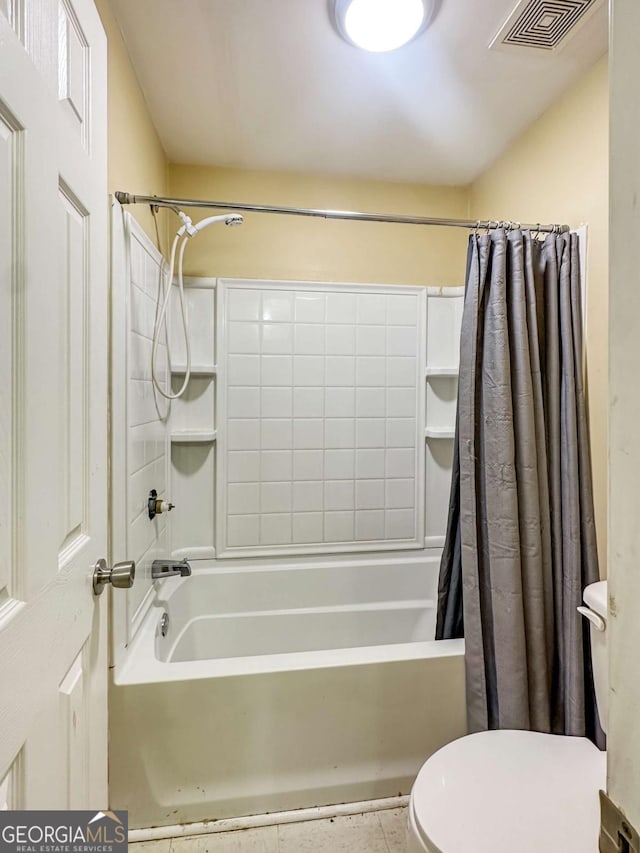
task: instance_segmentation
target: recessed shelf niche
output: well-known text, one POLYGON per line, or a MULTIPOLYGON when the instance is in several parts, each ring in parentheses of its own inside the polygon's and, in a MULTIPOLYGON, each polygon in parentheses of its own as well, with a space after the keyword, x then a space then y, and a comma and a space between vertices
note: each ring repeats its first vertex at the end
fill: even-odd
POLYGON ((426 443, 425 466, 426 493, 425 498, 425 546, 430 547, 443 547, 447 521, 457 402, 460 331, 464 296, 462 287, 451 288, 429 289, 427 303, 427 345, 425 379, 426 384, 425 405, 425 439, 426 443))
MULTIPOLYGON (((170 448, 170 497, 176 507, 170 518, 171 551, 175 559, 215 558, 214 538, 216 447, 217 436, 215 407, 217 372, 215 352, 215 279, 187 277, 185 281, 185 301, 189 319, 192 363, 190 381, 183 396, 173 401, 168 425, 170 448)), ((174 287, 171 318, 172 388, 174 393, 182 386, 186 372, 186 356, 176 287, 174 287)))

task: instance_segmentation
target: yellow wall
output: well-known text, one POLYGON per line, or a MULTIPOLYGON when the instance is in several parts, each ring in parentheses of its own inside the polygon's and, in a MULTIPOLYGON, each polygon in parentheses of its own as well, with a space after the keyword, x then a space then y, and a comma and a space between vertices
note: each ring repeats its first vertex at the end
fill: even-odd
POLYGON ((472 218, 509 218, 525 222, 562 222, 573 226, 588 223, 587 302, 587 358, 590 422, 595 496, 601 570, 605 572, 607 520, 607 463, 608 227, 608 84, 607 61, 606 57, 600 61, 535 123, 472 186, 470 192, 470 213, 472 218))
MULTIPOLYGON (((167 195, 167 160, 158 136, 153 125, 123 39, 110 7, 108 0, 95 0, 107 36, 108 48, 108 186, 110 194, 119 189, 135 193, 167 195)), ((129 208, 155 243, 155 232, 152 217, 148 207, 135 205, 129 208)), ((163 231, 167 225, 161 225, 163 231)))
MULTIPOLYGON (((213 198, 281 205, 340 208, 450 217, 467 217, 467 189, 329 178, 167 164, 166 156, 154 127, 121 34, 108 0, 95 0, 108 40, 109 192, 123 189, 134 193, 213 198)), ((465 231, 315 220, 247 215, 244 227, 235 229, 214 228, 204 232, 188 246, 185 269, 188 274, 288 279, 378 282, 430 285, 455 285, 463 283, 466 236, 465 231)), ((148 207, 135 205, 129 208, 155 242, 154 224, 148 207)), ((179 224, 172 213, 161 213, 161 238, 167 254, 165 234, 179 224)), ((206 212, 193 211, 194 220, 206 212)))
MULTIPOLYGON (((229 229, 219 226, 204 231, 189 245, 185 257, 185 272, 194 275, 284 279, 368 282, 445 286, 464 284, 466 235, 464 230, 370 223, 342 222, 247 213, 243 227, 229 229)), ((171 164, 169 174, 170 192, 174 196, 275 205, 359 210, 374 212, 461 217, 467 217, 468 194, 466 189, 307 176, 288 173, 270 173, 171 164)), ((193 220, 212 211, 194 211, 193 220)))

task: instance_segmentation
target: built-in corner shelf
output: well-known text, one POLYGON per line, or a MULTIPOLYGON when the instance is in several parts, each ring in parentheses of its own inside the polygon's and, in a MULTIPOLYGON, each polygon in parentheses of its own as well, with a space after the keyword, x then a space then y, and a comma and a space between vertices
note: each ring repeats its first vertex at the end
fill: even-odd
POLYGON ((448 503, 447 496, 450 492, 455 442, 456 408, 459 384, 459 354, 464 290, 458 286, 428 291, 427 302, 426 351, 421 384, 424 390, 425 515, 425 548, 440 549, 444 548, 448 519, 448 503))
POLYGON ((453 430, 433 428, 425 428, 425 438, 430 439, 438 439, 453 440, 455 437, 455 431, 453 430))
POLYGON ((426 367, 426 374, 427 378, 432 377, 446 377, 457 378, 459 371, 458 367, 426 367))
POLYGON ((171 433, 170 439, 172 444, 201 444, 212 443, 216 441, 216 431, 183 430, 171 433))
MULTIPOLYGON (((199 377, 215 377, 217 372, 217 367, 213 365, 191 365, 191 375, 199 377)), ((187 371, 185 364, 175 364, 177 365, 172 365, 171 370, 172 375, 185 375, 187 371)))

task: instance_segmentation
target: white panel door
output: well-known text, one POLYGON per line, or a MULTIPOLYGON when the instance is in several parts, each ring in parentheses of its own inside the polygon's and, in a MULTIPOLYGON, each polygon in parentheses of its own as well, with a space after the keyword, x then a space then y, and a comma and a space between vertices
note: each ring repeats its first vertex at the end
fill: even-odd
POLYGON ((0 789, 11 808, 103 808, 107 802, 106 683, 106 597, 93 597, 91 572, 97 559, 107 556, 107 205, 106 176, 106 40, 92 0, 12 0, 0 4, 0 683, 0 789))

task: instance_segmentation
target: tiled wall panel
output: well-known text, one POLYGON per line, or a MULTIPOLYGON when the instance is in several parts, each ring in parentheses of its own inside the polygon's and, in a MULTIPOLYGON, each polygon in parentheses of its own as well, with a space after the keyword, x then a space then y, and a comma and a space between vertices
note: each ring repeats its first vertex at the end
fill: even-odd
MULTIPOLYGON (((166 496, 167 460, 167 433, 165 423, 168 411, 168 403, 154 391, 151 379, 151 357, 154 326, 162 281, 161 256, 130 219, 130 249, 128 387, 127 410, 128 433, 127 474, 127 552, 137 565, 136 583, 128 593, 129 624, 133 623, 151 586, 151 560, 166 554, 166 515, 158 516, 153 522, 148 519, 147 500, 150 489, 155 488, 160 496, 166 496)), ((167 357, 164 339, 159 346, 157 375, 161 383, 167 382, 167 357)))
POLYGON ((424 445, 425 291, 418 288, 224 281, 218 285, 218 457, 221 466, 218 481, 217 550, 219 554, 415 547, 423 545, 424 445))
MULTIPOLYGON (((147 500, 151 489, 155 488, 161 497, 166 497, 168 460, 167 419, 169 409, 168 402, 154 392, 151 376, 151 356, 153 335, 164 277, 162 257, 132 217, 114 203, 112 223, 112 285, 113 289, 112 350, 112 469, 113 561, 136 560, 136 577, 133 587, 114 595, 113 661, 117 663, 138 627, 151 600, 152 587, 151 566, 153 559, 167 555, 167 516, 163 514, 151 521, 148 516, 147 500)), ((166 339, 164 335, 159 348, 158 376, 165 384, 168 380, 166 339)))

